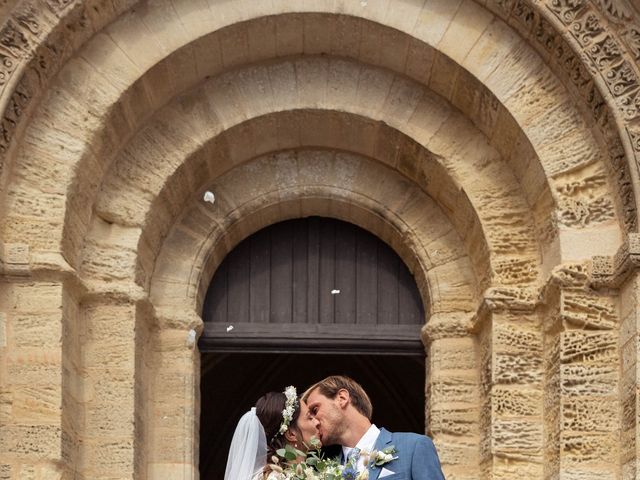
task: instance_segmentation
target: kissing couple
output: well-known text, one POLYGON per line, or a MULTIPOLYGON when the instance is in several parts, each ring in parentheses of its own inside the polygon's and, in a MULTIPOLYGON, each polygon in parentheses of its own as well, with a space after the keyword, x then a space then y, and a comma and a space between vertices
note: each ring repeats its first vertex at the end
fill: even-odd
POLYGON ((309 387, 300 397, 292 385, 283 392, 270 392, 258 399, 255 406, 240 419, 232 440, 224 480, 379 480, 445 480, 433 441, 426 436, 413 433, 392 433, 371 423, 373 408, 368 395, 356 381, 346 376, 330 376, 309 387), (321 445, 341 445, 342 452, 338 459, 325 459, 318 450, 321 445))

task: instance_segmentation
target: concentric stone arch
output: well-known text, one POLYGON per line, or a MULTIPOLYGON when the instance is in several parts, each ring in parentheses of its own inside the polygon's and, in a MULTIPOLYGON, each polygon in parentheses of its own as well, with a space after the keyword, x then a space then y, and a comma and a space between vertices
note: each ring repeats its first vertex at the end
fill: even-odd
MULTIPOLYGON (((594 199, 582 198, 579 189, 565 188, 567 183, 574 183, 573 172, 587 165, 598 165, 596 176, 609 183, 606 164, 600 163, 603 149, 585 128, 590 124, 573 105, 571 98, 538 57, 499 20, 487 12, 482 17, 486 29, 476 32, 477 43, 464 46, 447 41, 448 26, 461 22, 461 28, 470 21, 469 12, 480 12, 468 1, 462 10, 450 8, 442 16, 433 16, 434 25, 420 25, 429 32, 425 40, 414 39, 397 31, 366 21, 371 30, 370 39, 395 38, 401 49, 385 58, 360 59, 394 69, 398 58, 408 60, 401 72, 429 84, 430 88, 456 105, 465 106, 468 114, 484 130, 500 125, 501 135, 495 139, 499 152, 509 155, 514 144, 520 149, 515 156, 522 158, 540 158, 548 175, 555 176, 551 192, 570 217, 579 212, 585 212, 578 222, 590 221, 589 217, 598 216, 603 203, 590 207, 594 199), (536 117, 528 107, 519 112, 507 106, 511 100, 515 106, 528 105, 520 100, 526 98, 547 98, 554 105, 562 105, 563 109, 549 109, 544 117, 536 117), (525 82, 534 82, 528 86, 501 83, 501 68, 523 68, 525 82), (555 125, 564 132, 559 141, 550 137, 549 125, 555 125), (489 56, 487 50, 493 53, 491 62, 476 63, 474 59, 476 55, 489 56), (422 62, 422 68, 433 65, 433 70, 411 71, 413 61, 422 62), (477 97, 469 96, 469 87, 483 93, 477 97), (440 51, 434 51, 430 45, 437 40, 440 51), (522 133, 517 121, 527 125, 526 131, 522 133), (460 79, 455 83, 445 80, 450 76, 460 79), (555 121, 549 117, 561 113, 555 121), (462 63, 465 68, 458 67, 456 61, 462 63), (416 50, 408 49, 416 43, 416 50), (482 110, 493 104, 493 109, 482 110), (573 192, 567 199, 566 191, 573 192), (496 44, 493 37, 502 40, 496 44), (481 65, 482 71, 473 71, 481 65), (558 162, 558 152, 563 160, 558 162), (466 69, 474 74, 470 77, 466 69)), ((126 132, 118 133, 117 126, 133 129, 155 108, 162 104, 165 98, 176 94, 204 77, 247 61, 254 62, 262 55, 271 55, 269 51, 258 52, 258 58, 246 58, 247 52, 225 50, 225 57, 219 56, 220 65, 214 61, 217 50, 211 48, 231 40, 252 25, 261 26, 260 21, 242 23, 243 31, 229 27, 219 30, 221 38, 216 37, 217 33, 207 34, 206 24, 189 32, 192 37, 205 34, 194 44, 179 35, 172 37, 176 45, 167 45, 168 52, 175 52, 159 63, 166 54, 159 49, 137 44, 135 51, 126 40, 161 12, 143 9, 133 12, 124 19, 109 26, 107 34, 97 35, 84 49, 80 56, 61 72, 59 81, 67 80, 66 88, 74 87, 71 97, 65 93, 65 85, 60 83, 42 107, 43 115, 34 117, 34 125, 27 130, 24 145, 37 142, 36 138, 29 140, 30 131, 36 134, 51 121, 50 115, 63 115, 66 121, 79 113, 57 108, 61 101, 74 109, 89 102, 77 97, 79 92, 99 92, 102 105, 93 103, 90 117, 82 113, 84 127, 95 132, 83 131, 83 138, 91 138, 91 148, 67 136, 56 139, 46 151, 49 156, 60 157, 60 174, 68 178, 70 173, 67 168, 70 146, 84 159, 73 166, 77 174, 68 207, 64 207, 66 192, 52 193, 48 201, 64 212, 67 224, 75 227, 65 235, 48 235, 42 239, 44 249, 52 248, 51 242, 62 242, 65 257, 75 266, 79 243, 73 232, 84 232, 90 215, 91 196, 99 184, 93 174, 89 179, 82 177, 84 171, 105 170, 104 160, 110 157, 100 154, 100 145, 111 145, 110 150, 118 150, 119 138, 127 138, 126 132), (78 75, 93 77, 84 84, 92 86, 89 91, 73 84, 73 78, 78 75), (207 72, 193 63, 189 66, 181 61, 193 62, 204 50, 208 55, 200 59, 200 65, 207 65, 207 72), (105 77, 107 71, 117 72, 117 77, 105 77), (104 121, 85 122, 95 117, 104 121), (180 79, 177 85, 167 78, 180 79), (155 78, 144 73, 156 72, 155 78), (83 191, 82 197, 75 196, 78 191, 83 191), (66 145, 56 145, 60 139, 66 145)), ((277 55, 304 54, 304 44, 300 31, 295 31, 295 24, 304 25, 304 16, 285 17, 266 17, 272 21, 287 17, 294 29, 291 33, 293 42, 277 55)), ((35 166, 27 160, 39 157, 27 149, 18 156, 16 167, 19 177, 28 176, 35 166)), ((9 240, 14 237, 13 225, 23 225, 10 215, 5 222, 5 235, 9 240)), ((362 32, 364 27, 355 28, 347 22, 363 22, 355 17, 345 17, 345 32, 362 32)), ((26 191, 20 194, 17 182, 13 182, 10 199, 27 195, 30 187, 25 185, 26 191)), ((619 202, 612 196, 606 209, 608 216, 614 215, 614 204, 619 202)), ((24 202, 9 201, 16 207, 15 214, 20 217, 24 202)), ((235 11, 222 25, 230 24, 235 11)), ((311 14, 315 21, 319 21, 318 14, 311 14)), ((322 49, 322 41, 313 48, 322 49)), ((532 204, 538 197, 533 193, 532 204)), ((61 230, 64 222, 59 218, 61 230)), ((520 177, 526 172, 516 172, 520 177)), ((348 51, 341 54, 352 56, 348 51)))

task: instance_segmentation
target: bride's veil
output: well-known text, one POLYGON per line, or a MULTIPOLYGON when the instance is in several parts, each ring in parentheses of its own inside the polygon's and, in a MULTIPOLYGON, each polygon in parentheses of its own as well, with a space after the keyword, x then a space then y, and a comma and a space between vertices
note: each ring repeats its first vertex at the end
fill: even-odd
POLYGON ((225 480, 250 480, 265 468, 267 461, 267 444, 265 431, 260 421, 257 416, 255 406, 250 411, 244 414, 239 421, 234 434, 229 452, 224 479, 225 480))

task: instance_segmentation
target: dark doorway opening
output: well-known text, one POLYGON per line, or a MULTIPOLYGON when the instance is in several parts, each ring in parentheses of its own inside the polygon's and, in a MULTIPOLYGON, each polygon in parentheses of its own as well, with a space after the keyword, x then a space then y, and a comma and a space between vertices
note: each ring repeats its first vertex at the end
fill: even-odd
POLYGON ((202 353, 201 395, 200 454, 200 479, 205 480, 216 480, 223 478, 229 446, 238 419, 254 405, 255 400, 268 391, 280 391, 289 385, 296 385, 300 394, 310 384, 331 374, 346 374, 357 380, 365 389, 370 396, 374 407, 374 423, 393 431, 425 432, 425 355, 350 355, 202 353))

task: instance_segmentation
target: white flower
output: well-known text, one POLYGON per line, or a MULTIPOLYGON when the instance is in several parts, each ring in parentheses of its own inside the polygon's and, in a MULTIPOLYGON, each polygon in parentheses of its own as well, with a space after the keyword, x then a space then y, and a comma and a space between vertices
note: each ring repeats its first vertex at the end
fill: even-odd
POLYGON ((356 480, 368 480, 369 478, 369 471, 370 470, 366 469, 363 471, 358 475, 356 480))

